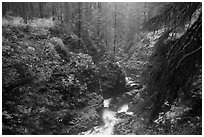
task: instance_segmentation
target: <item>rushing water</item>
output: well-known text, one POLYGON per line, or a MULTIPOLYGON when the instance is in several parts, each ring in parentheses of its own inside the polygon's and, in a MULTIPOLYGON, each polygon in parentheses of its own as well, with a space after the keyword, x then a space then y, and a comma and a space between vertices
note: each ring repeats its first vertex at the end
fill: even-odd
POLYGON ((83 135, 113 135, 114 133, 114 126, 119 123, 124 121, 122 120, 124 119, 118 118, 117 119, 117 114, 121 113, 125 113, 124 112, 128 115, 133 115, 133 112, 128 112, 128 104, 125 104, 121 106, 118 110, 119 111, 112 111, 108 108, 110 103, 111 99, 106 99, 108 100, 104 100, 103 105, 104 103, 104 107, 107 107, 103 109, 102 114, 102 118, 101 116, 103 123, 101 126, 97 126, 85 132, 81 133, 83 135))
MULTIPOLYGON (((128 104, 123 104, 122 107, 121 105, 117 111, 113 111, 109 109, 110 101, 111 103, 112 98, 111 98, 109 99, 104 100, 103 104, 104 106, 104 110, 103 108, 101 119, 102 117, 103 124, 102 124, 99 126, 94 127, 91 129, 85 132, 80 133, 80 135, 113 135, 114 133, 114 129, 115 125, 124 121, 124 119, 118 118, 116 114, 123 113, 126 115, 133 115, 133 112, 129 112, 128 110, 129 108, 128 104)), ((126 77, 126 81, 127 85, 133 86, 135 85, 135 81, 133 81, 130 77, 126 77)))

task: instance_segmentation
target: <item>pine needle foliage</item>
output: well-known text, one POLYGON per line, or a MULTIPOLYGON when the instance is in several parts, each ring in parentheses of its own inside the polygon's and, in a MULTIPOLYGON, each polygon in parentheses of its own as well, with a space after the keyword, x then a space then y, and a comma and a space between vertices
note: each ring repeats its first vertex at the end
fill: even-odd
POLYGON ((163 109, 165 105, 165 101, 172 105, 176 99, 184 100, 184 102, 190 102, 188 105, 194 110, 195 107, 201 109, 202 105, 195 105, 194 101, 197 97, 197 104, 200 104, 202 101, 200 93, 202 89, 200 88, 194 92, 195 86, 193 86, 194 81, 200 79, 197 77, 201 76, 202 64, 202 12, 200 12, 196 20, 188 29, 184 30, 182 36, 171 39, 170 33, 177 29, 177 30, 186 25, 190 20, 197 9, 201 7, 201 3, 169 3, 162 8, 162 14, 160 11, 159 15, 148 21, 144 26, 149 26, 151 31, 156 29, 167 28, 163 34, 157 41, 154 47, 154 51, 149 62, 151 68, 146 70, 149 74, 148 85, 146 96, 145 107, 149 108, 150 114, 149 120, 153 121, 163 109))
POLYGON ((193 14, 197 9, 201 7, 201 3, 191 2, 176 2, 172 3, 169 3, 165 5, 165 6, 161 8, 158 14, 147 22, 145 24, 143 27, 145 29, 150 31, 154 31, 159 29, 163 27, 171 28, 178 27, 183 27, 186 23, 190 21, 193 14))

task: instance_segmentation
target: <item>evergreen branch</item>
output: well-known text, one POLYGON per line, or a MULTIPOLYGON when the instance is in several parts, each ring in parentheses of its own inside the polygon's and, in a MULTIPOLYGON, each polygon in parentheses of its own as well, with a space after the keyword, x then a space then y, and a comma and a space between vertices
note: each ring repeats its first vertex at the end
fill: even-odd
POLYGON ((201 45, 200 47, 193 51, 189 53, 184 56, 183 57, 179 62, 176 67, 175 70, 178 69, 184 60, 197 52, 203 47, 201 45))

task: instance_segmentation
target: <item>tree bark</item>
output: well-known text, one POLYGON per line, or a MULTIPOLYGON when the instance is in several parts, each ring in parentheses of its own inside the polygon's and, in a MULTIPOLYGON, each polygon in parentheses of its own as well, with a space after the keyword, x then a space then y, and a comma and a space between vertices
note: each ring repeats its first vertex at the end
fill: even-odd
POLYGON ((43 18, 43 3, 39 2, 39 10, 40 18, 43 18))
MULTIPOLYGON (((78 15, 79 13, 78 22, 78 37, 81 38, 81 10, 82 4, 80 1, 78 4, 78 15)), ((81 42, 79 39, 78 44, 79 48, 81 46, 81 42)))
POLYGON ((117 9, 117 5, 115 3, 115 9, 114 22, 114 57, 116 53, 116 40, 117 36, 115 35, 117 35, 116 31, 117 27, 117 18, 116 20, 117 16, 116 14, 118 13, 116 13, 117 9))

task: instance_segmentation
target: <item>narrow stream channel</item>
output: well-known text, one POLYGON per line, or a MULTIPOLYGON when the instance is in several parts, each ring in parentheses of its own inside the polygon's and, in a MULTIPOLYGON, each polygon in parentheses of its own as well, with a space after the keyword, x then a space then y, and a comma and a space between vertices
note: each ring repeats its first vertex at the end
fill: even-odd
POLYGON ((129 106, 128 108, 128 104, 125 104, 120 107, 117 111, 113 111, 109 109, 109 103, 110 105, 111 97, 110 99, 104 100, 103 105, 104 103, 104 108, 102 112, 102 116, 101 116, 103 123, 101 126, 96 126, 93 128, 87 131, 80 133, 80 135, 113 135, 114 133, 114 129, 115 125, 120 123, 124 121, 124 119, 119 118, 118 119, 117 114, 124 113, 126 114, 124 115, 133 115, 133 112, 128 112, 129 106))

